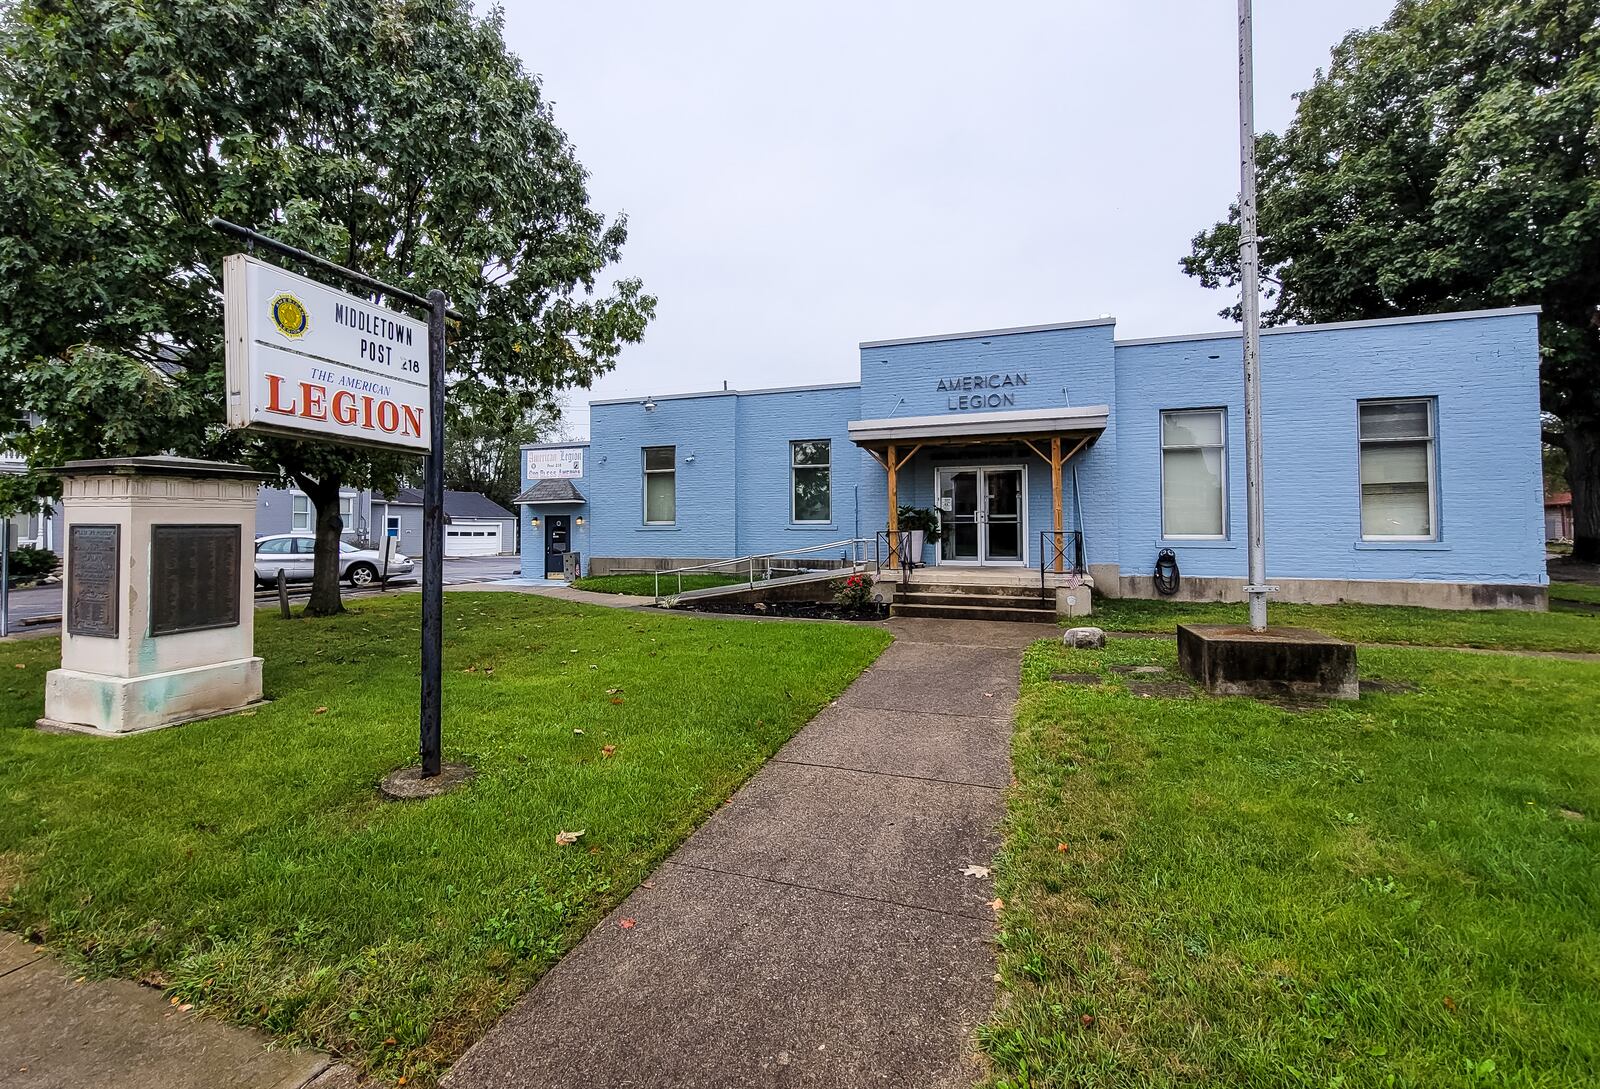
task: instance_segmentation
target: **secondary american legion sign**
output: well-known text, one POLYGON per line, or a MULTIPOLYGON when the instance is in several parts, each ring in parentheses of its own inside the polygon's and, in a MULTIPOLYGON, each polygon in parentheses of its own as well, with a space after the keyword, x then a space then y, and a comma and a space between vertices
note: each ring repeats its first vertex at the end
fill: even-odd
POLYGON ((289 435, 310 434, 330 441, 389 447, 425 453, 430 450, 428 324, 241 253, 224 259, 224 299, 228 425, 232 427, 289 435))

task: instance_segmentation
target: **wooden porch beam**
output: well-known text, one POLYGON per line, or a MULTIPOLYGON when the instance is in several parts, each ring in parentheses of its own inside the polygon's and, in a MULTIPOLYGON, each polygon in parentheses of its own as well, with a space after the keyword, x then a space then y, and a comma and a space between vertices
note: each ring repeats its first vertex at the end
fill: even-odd
POLYGON ((1056 574, 1061 574, 1063 570, 1063 544, 1061 536, 1063 525, 1063 502, 1061 438, 1053 435, 1050 442, 1050 455, 1048 459, 1051 471, 1054 542, 1054 566, 1056 574))
POLYGON ((898 520, 897 497, 897 474, 900 464, 897 458, 897 446, 891 443, 887 448, 887 460, 885 464, 887 472, 888 526, 888 538, 890 550, 889 565, 891 570, 896 569, 898 564, 898 520))

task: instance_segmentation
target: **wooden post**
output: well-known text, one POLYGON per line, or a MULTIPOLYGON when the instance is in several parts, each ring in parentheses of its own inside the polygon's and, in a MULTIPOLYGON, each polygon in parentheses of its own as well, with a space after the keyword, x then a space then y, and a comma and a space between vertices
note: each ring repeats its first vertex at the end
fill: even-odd
POLYGON ((1053 515, 1053 526, 1055 533, 1055 573, 1060 574, 1063 569, 1063 542, 1061 535, 1063 524, 1063 500, 1061 443, 1059 435, 1051 438, 1050 458, 1052 485, 1053 515))
POLYGON ((887 467, 888 534, 890 551, 890 568, 895 570, 898 565, 897 457, 897 447, 892 444, 887 447, 887 467))

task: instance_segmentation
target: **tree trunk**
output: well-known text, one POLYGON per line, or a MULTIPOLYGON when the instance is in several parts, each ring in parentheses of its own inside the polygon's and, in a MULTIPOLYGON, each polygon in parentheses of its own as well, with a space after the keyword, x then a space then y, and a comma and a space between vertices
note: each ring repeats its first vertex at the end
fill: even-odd
POLYGON ((1573 503, 1573 559, 1586 562, 1600 563, 1600 430, 1569 426, 1563 434, 1563 442, 1568 454, 1567 476, 1573 503))
POLYGON ((331 616, 344 612, 340 589, 340 545, 344 528, 340 512, 340 489, 338 479, 318 481, 296 475, 296 480, 313 504, 316 512, 315 555, 311 592, 303 614, 310 616, 331 616))

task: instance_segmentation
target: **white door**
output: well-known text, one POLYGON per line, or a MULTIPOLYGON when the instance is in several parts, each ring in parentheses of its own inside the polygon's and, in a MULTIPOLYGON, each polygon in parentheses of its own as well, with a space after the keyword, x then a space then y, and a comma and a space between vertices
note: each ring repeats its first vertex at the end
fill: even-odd
POLYGON ((500 551, 501 524, 497 522, 467 522, 455 521, 445 526, 445 557, 455 557, 497 555, 500 551))

